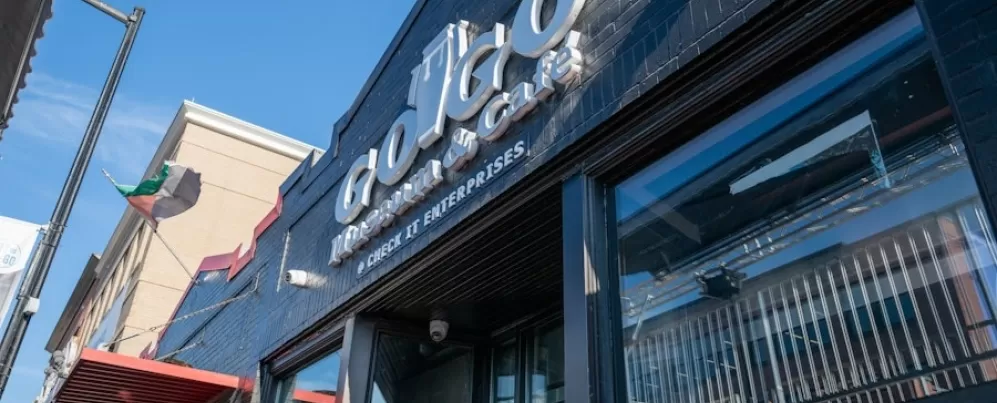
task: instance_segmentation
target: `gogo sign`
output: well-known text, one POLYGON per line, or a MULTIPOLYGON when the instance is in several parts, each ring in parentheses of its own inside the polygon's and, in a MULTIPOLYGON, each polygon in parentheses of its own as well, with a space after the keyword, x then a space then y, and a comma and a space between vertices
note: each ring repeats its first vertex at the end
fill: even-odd
MULTIPOLYGON (((468 43, 467 21, 447 25, 423 51, 423 62, 413 68, 407 103, 412 107, 401 114, 391 126, 379 149, 371 149, 354 162, 340 185, 335 208, 336 220, 347 226, 332 242, 330 265, 337 266, 363 248, 385 228, 392 226, 396 219, 427 198, 444 180, 443 170, 460 171, 474 158, 482 141, 493 142, 500 140, 512 123, 520 120, 555 91, 554 83, 567 84, 580 75, 583 60, 578 47, 580 33, 570 30, 584 5, 584 0, 554 0, 554 14, 545 28, 540 15, 546 0, 522 0, 510 30, 502 23, 468 43), (409 176, 420 150, 429 148, 442 138, 448 117, 457 121, 466 121, 478 114, 475 131, 459 128, 452 131, 450 144, 441 159, 431 159, 409 176), (513 52, 536 61, 536 71, 530 82, 521 82, 504 93, 502 85, 506 64, 513 52), (372 189, 375 181, 398 188, 365 215, 364 210, 371 205, 372 189)), ((402 245, 403 238, 410 239, 420 230, 420 219, 423 228, 483 185, 501 170, 523 157, 526 152, 525 141, 519 141, 458 187, 440 202, 400 233, 373 250, 366 260, 361 259, 358 275, 402 245)))

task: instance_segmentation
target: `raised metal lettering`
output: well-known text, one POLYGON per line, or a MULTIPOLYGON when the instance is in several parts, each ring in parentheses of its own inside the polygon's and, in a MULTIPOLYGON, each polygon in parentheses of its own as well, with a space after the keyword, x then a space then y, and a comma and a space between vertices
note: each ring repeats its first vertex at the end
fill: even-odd
POLYGON ((531 58, 537 58, 552 48, 560 42, 572 27, 582 10, 585 0, 549 0, 556 1, 555 10, 550 22, 546 28, 541 27, 541 11, 546 0, 523 0, 516 14, 512 28, 511 39, 513 49, 516 53, 531 58))
POLYGON ((368 154, 362 155, 354 162, 340 186, 335 211, 336 220, 343 224, 349 224, 356 219, 365 207, 369 206, 373 179, 376 174, 377 149, 370 149, 368 154))

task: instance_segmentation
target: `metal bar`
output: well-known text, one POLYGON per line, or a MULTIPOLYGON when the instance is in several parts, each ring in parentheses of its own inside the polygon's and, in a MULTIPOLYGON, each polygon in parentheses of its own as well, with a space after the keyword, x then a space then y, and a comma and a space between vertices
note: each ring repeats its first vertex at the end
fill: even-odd
POLYGON ((643 342, 642 352, 640 356, 640 363, 642 370, 642 377, 644 385, 643 390, 644 395, 642 400, 646 402, 653 401, 653 389, 652 374, 653 370, 652 363, 649 358, 650 351, 649 338, 644 338, 643 342))
POLYGON ((730 396, 733 390, 730 375, 730 368, 725 351, 725 343, 722 336, 719 320, 719 311, 707 313, 705 318, 707 325, 711 344, 716 343, 712 349, 714 356, 714 363, 718 370, 716 376, 717 380, 718 394, 722 399, 725 396, 730 396), (713 327, 714 323, 711 316, 717 315, 716 322, 718 326, 715 330, 713 327), (724 382, 726 380, 727 392, 724 391, 724 382))
POLYGON ((705 402, 702 389, 700 383, 698 382, 699 372, 699 366, 697 363, 693 348, 694 348, 693 331, 691 320, 686 320, 685 325, 687 326, 686 333, 686 339, 688 342, 688 348, 683 349, 686 357, 688 366, 687 371, 690 381, 690 395, 694 389, 699 402, 705 402))
POLYGON ((671 394, 671 385, 670 370, 671 362, 667 358, 667 351, 670 350, 670 345, 667 341, 665 332, 661 332, 654 335, 656 341, 660 347, 656 351, 656 355, 659 365, 659 375, 661 387, 661 399, 662 403, 666 403, 670 402, 671 394), (662 354, 662 349, 666 349, 665 354, 662 354))
POLYGON ((940 286, 950 314, 953 321, 957 326, 956 332, 959 341, 964 353, 967 357, 970 356, 970 351, 967 345, 965 334, 965 325, 959 328, 959 320, 947 282, 947 279, 943 273, 941 268, 941 264, 935 250, 932 238, 926 227, 922 226, 921 229, 926 243, 926 247, 930 256, 937 275, 940 286))
MULTIPOLYGON (((744 368, 747 375, 751 373, 750 368, 747 368, 747 361, 742 365, 738 351, 737 344, 737 333, 735 333, 734 318, 734 311, 738 306, 738 302, 734 302, 726 307, 727 311, 727 319, 728 331, 731 342, 732 354, 736 370, 736 374, 739 397, 738 402, 744 402, 747 395, 753 397, 753 393, 749 394, 748 390, 744 384, 744 375, 741 373, 744 368)), ((737 328, 744 328, 739 321, 737 328)), ((749 388, 753 388, 749 379, 749 388)))
MULTIPOLYGON (((831 313, 827 301, 827 295, 823 289, 823 282, 818 277, 816 283, 828 324, 830 342, 841 380, 840 384, 841 390, 847 390, 849 386, 842 360, 831 319, 831 313)), ((824 267, 827 274, 831 296, 837 310, 837 314, 844 339, 848 360, 850 368, 851 379, 855 379, 856 370, 856 366, 853 353, 850 342, 847 336, 847 328, 843 312, 833 278, 833 274, 830 270, 829 264, 824 267)))
POLYGON ((635 337, 633 341, 632 354, 632 359, 634 370, 633 381, 635 385, 634 392, 634 398, 638 401, 644 401, 643 397, 645 384, 644 379, 643 381, 644 374, 641 367, 641 341, 639 338, 635 337))
MULTIPOLYGON (((948 356, 949 361, 955 361, 953 351, 950 347, 948 340, 944 333, 945 326, 942 322, 936 306, 934 302, 933 294, 930 288, 930 284, 917 252, 917 248, 913 240, 908 236, 908 243, 911 248, 912 256, 914 258, 916 269, 921 277, 931 312, 931 314, 942 335, 941 340, 944 348, 948 356)), ((900 245, 897 243, 899 258, 903 261, 905 257, 900 245)))
POLYGON ((683 335, 684 333, 682 323, 677 328, 672 330, 675 340, 676 347, 674 351, 674 355, 677 363, 681 361, 681 372, 679 372, 679 366, 676 367, 677 385, 682 390, 682 382, 678 378, 684 376, 685 392, 686 398, 682 400, 682 392, 679 393, 679 401, 695 401, 693 395, 693 389, 691 371, 687 355, 688 351, 684 346, 683 335))
POLYGON ((143 8, 135 8, 128 20, 125 33, 97 102, 95 108, 51 217, 48 231, 45 232, 23 280, 16 304, 0 345, 0 397, 5 391, 9 377, 33 313, 25 310, 28 303, 37 299, 40 295, 65 228, 94 151, 107 115, 135 40, 145 12, 143 8))
MULTIPOLYGON (((932 353, 933 344, 928 335, 925 325, 925 321, 921 313, 921 309, 916 297, 915 292, 909 271, 907 267, 902 249, 899 243, 895 237, 889 238, 893 245, 893 249, 897 255, 897 259, 898 265, 903 276, 907 291, 912 303, 916 322, 921 335, 926 360, 929 367, 934 367, 944 360, 935 361, 935 354, 932 353)), ((914 358, 916 362, 919 362, 919 351, 912 345, 911 354, 914 358)), ((884 257, 887 249, 883 248, 884 257)), ((961 382, 961 373, 959 376, 961 382)), ((889 259, 885 256, 884 259, 889 259)))
POLYGON ((660 382, 662 369, 660 360, 656 359, 658 352, 658 345, 656 337, 651 336, 647 340, 648 348, 647 352, 648 366, 650 370, 648 374, 650 391, 650 397, 649 401, 656 403, 661 403, 663 384, 660 382))
POLYGON ((798 382, 802 400, 811 400, 809 388, 805 383, 805 374, 802 363, 803 359, 797 347, 797 338, 794 332, 794 326, 791 315, 790 301, 787 298, 787 294, 784 287, 784 283, 780 283, 778 286, 782 304, 782 309, 786 322, 786 327, 785 332, 789 340, 792 344, 792 360, 795 362, 798 376, 798 382))
POLYGON ((695 318, 696 324, 696 329, 697 331, 696 336, 698 340, 700 354, 701 354, 700 360, 703 364, 701 366, 703 378, 703 383, 707 390, 709 402, 713 402, 715 401, 712 382, 710 381, 709 362, 709 353, 708 348, 706 345, 706 335, 703 328, 701 317, 695 318))
MULTIPOLYGON (((819 398, 823 394, 818 378, 818 374, 814 360, 814 356, 811 345, 811 339, 807 329, 806 321, 802 305, 802 301, 794 278, 789 280, 796 306, 796 310, 800 325, 800 331, 802 334, 802 338, 807 356, 807 360, 811 371, 810 373, 813 380, 814 391, 819 398)), ((804 378, 801 373, 801 383, 804 378)))
POLYGON ((129 20, 129 16, 116 9, 109 5, 101 1, 97 0, 82 0, 100 11, 117 20, 122 23, 128 24, 129 20))
MULTIPOLYGON (((783 331, 780 324, 780 319, 775 307, 774 298, 772 294, 773 290, 769 288, 769 303, 772 308, 772 314, 775 324, 775 333, 780 346, 780 350, 782 358, 782 362, 786 375, 785 379, 788 384, 791 401, 795 403, 797 400, 796 392, 793 388, 792 378, 792 372, 784 342, 782 337, 783 331)), ((777 361, 773 360, 773 364, 777 367, 777 361)), ((777 374, 777 382, 781 382, 777 374)), ((765 315, 765 311, 763 307, 762 314, 765 315)))
MULTIPOLYGON (((816 334, 818 346, 818 352, 820 356, 823 371, 827 374, 827 378, 825 386, 825 392, 829 384, 832 388, 835 383, 832 369, 826 354, 825 343, 820 326, 820 319, 817 317, 816 306, 809 283, 806 276, 803 276, 802 279, 804 290, 809 308, 811 317, 813 320, 814 329, 816 334)), ((825 324, 828 320, 825 308, 824 315, 825 324)), ((820 295, 821 299, 823 299, 823 295, 820 295)), ((817 281, 816 276, 814 281, 817 281)))
MULTIPOLYGON (((892 296, 895 302, 907 346, 911 353, 915 369, 918 370, 922 369, 920 359, 916 352, 911 332, 907 323, 907 319, 899 293, 894 278, 894 271, 891 265, 885 249, 883 248, 881 242, 877 245, 880 256, 883 262, 884 268, 892 296)), ((906 373, 906 365, 900 365, 900 374, 906 373)), ((905 360, 901 360, 901 363, 905 363, 905 360)))
POLYGON ((652 369, 654 370, 653 373, 649 374, 652 380, 652 384, 653 392, 651 401, 658 403, 663 403, 664 395, 663 370, 663 364, 659 357, 660 357, 660 344, 658 340, 657 334, 649 337, 648 342, 651 347, 648 351, 648 358, 649 362, 653 363, 652 369))
MULTIPOLYGON (((869 268, 870 275, 876 292, 888 337, 892 345, 893 355, 893 360, 898 360, 897 367, 906 367, 899 349, 899 345, 890 322, 890 313, 886 305, 886 297, 884 297, 884 288, 880 281, 875 262, 867 247, 860 250, 864 252, 869 268)), ((889 271, 884 272, 888 278, 891 275, 889 271)), ((882 360, 889 361, 885 355, 882 360)), ((870 315, 872 312, 872 307, 870 306, 870 315)), ((872 325, 876 328, 874 320, 872 325)), ((888 376, 895 376, 897 373, 888 376)), ((900 301, 895 301, 898 305, 900 301)), ((875 319, 871 314, 871 319, 875 319)))
MULTIPOLYGON (((862 357, 868 371, 872 371, 871 362, 871 358, 868 352, 862 331, 861 321, 858 315, 858 308, 856 304, 851 290, 849 278, 844 264, 840 260, 837 261, 840 268, 844 288, 843 292, 845 292, 848 300, 853 324, 858 334, 858 339, 862 354, 862 357)), ((860 365, 858 373, 861 384, 865 384, 865 373, 860 365)), ((871 383, 875 379, 869 379, 871 383)), ((847 333, 847 328, 843 330, 847 333)))
MULTIPOLYGON (((882 340, 875 322, 875 315, 873 305, 873 301, 869 294, 859 258, 855 254, 851 254, 852 262, 855 266, 855 272, 860 291, 865 303, 865 308, 868 315, 875 345, 879 364, 880 372, 884 377, 888 377, 888 373, 885 362, 886 356, 883 346, 882 340)), ((876 379, 874 368, 870 367, 869 370, 872 375, 876 379)))
MULTIPOLYGON (((757 401, 759 397, 754 381, 753 368, 750 351, 750 343, 755 343, 753 327, 749 316, 749 322, 745 322, 741 308, 741 304, 745 305, 750 312, 750 302, 746 299, 735 304, 735 308, 738 332, 741 338, 742 348, 742 354, 744 361, 744 366, 747 377, 747 382, 749 386, 749 393, 748 401, 753 402, 757 401), (745 327, 748 327, 748 333, 745 332, 745 327)), ((764 374, 758 374, 761 381, 761 390, 765 390, 764 374)), ((760 358, 760 354, 756 351, 756 355, 760 358)))
POLYGON ((185 272, 191 280, 193 280, 196 284, 195 272, 190 270, 187 265, 183 262, 179 256, 169 243, 165 240, 155 227, 151 226, 153 225, 147 221, 146 222, 151 228, 153 233, 161 242, 166 249, 170 253, 185 272))

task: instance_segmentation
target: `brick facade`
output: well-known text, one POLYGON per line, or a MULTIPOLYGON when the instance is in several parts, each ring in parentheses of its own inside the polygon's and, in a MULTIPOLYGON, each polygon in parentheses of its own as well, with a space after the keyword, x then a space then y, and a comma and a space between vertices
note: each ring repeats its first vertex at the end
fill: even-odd
MULTIPOLYGON (((582 82, 559 90, 521 121, 514 124, 501 142, 484 146, 465 173, 475 172, 518 140, 524 140, 529 150, 525 162, 503 171, 490 184, 359 279, 349 263, 334 269, 327 267, 331 241, 343 228, 334 218, 333 202, 337 195, 339 181, 356 158, 371 148, 378 148, 390 125, 404 109, 412 68, 422 62, 422 49, 447 24, 463 19, 471 23, 471 37, 501 21, 509 25, 521 0, 428 0, 416 7, 396 41, 397 49, 388 51, 367 92, 339 122, 330 151, 312 165, 310 160, 302 164, 280 189, 285 194, 282 216, 261 236, 257 257, 236 277, 227 283, 223 278, 204 279, 193 288, 176 315, 180 317, 258 287, 258 292, 210 313, 199 314, 172 326, 164 335, 157 352, 160 356, 186 348, 175 357, 199 368, 254 377, 259 361, 339 308, 499 194, 548 161, 577 140, 767 8, 774 0, 588 0, 574 28, 582 33, 580 48, 586 59, 582 82), (314 289, 298 289, 278 284, 286 232, 291 237, 284 267, 327 274, 326 284, 314 289)), ((537 62, 513 55, 506 67, 505 89, 531 78, 537 62)), ((452 190, 447 184, 428 200, 398 220, 407 224, 452 190)), ((420 154, 417 167, 430 158, 441 158, 447 138, 420 154)), ((380 200, 392 187, 377 185, 374 200, 380 200)), ((450 133, 455 126, 451 121, 445 133, 450 133)), ((459 184, 463 178, 447 178, 459 184)))
POLYGON ((997 154, 997 53, 997 0, 917 0, 917 5, 927 32, 931 39, 933 54, 960 129, 966 141, 968 155, 975 172, 980 191, 991 217, 997 217, 997 159, 992 157, 997 154))

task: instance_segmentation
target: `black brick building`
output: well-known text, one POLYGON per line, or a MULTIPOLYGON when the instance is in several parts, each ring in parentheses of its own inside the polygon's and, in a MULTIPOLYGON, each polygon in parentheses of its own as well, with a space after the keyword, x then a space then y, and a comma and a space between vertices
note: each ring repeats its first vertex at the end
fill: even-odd
POLYGON ((997 285, 997 243, 991 229, 997 201, 997 0, 422 0, 417 3, 349 111, 336 122, 328 154, 302 164, 281 187, 282 202, 251 256, 224 266, 232 277, 203 270, 175 314, 190 317, 167 328, 152 357, 182 361, 196 368, 240 376, 245 394, 266 402, 285 401, 293 390, 332 391, 340 402, 720 402, 903 401, 960 398, 983 402, 997 377, 997 318, 992 294, 997 285), (451 116, 463 106, 474 116, 461 122, 446 115, 442 131, 426 126, 427 105, 442 97, 451 116), (421 98, 442 72, 455 71, 444 96, 421 98), (461 100, 462 61, 489 35, 497 36, 470 63, 461 100), (433 319, 450 324, 442 344, 429 339, 433 319), (454 51, 450 69, 445 54, 431 53, 440 42, 454 51), (531 26, 530 6, 538 7, 541 33, 531 26), (554 84, 546 99, 539 95, 544 79, 554 84), (303 275, 298 286, 284 280, 292 273, 303 275), (496 76, 495 88, 475 97, 496 76), (378 177, 400 165, 395 178, 378 177), (383 145, 396 132, 398 147, 383 145), (467 165, 448 170, 454 157, 467 165))

